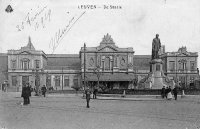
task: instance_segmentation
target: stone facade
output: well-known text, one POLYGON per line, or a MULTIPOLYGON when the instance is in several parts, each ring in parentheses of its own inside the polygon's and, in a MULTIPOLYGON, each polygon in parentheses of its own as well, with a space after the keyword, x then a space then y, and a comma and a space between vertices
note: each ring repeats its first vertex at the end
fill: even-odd
POLYGON ((163 66, 164 73, 171 79, 173 79, 177 82, 178 81, 182 88, 183 87, 189 88, 189 86, 192 86, 194 82, 194 80, 198 78, 197 65, 198 53, 196 52, 188 52, 186 47, 180 47, 177 52, 167 52, 162 55, 161 56, 162 59, 164 63, 163 66))
MULTIPOLYGON (((88 85, 92 86, 97 85, 97 82, 108 87, 112 89, 117 88, 146 88, 141 85, 147 78, 145 77, 149 76, 150 70, 151 55, 134 55, 133 47, 121 48, 117 47, 114 41, 108 33, 103 38, 99 46, 95 47, 82 47, 79 54, 46 54, 42 51, 36 50, 35 49, 29 36, 28 45, 18 50, 8 50, 8 53, 1 53, 0 56, 0 84, 4 83, 5 81, 9 83, 9 89, 12 89, 12 91, 21 91, 22 87, 25 83, 29 82, 34 89, 35 86, 38 81, 40 86, 45 85, 49 88, 60 90, 70 89, 75 86, 81 87, 84 81, 84 63, 86 70, 85 79, 88 85), (85 54, 85 63, 84 60, 84 52, 85 54), (38 76, 39 80, 36 80, 38 76)), ((162 46, 161 55, 163 69, 163 73, 169 77, 169 79, 172 79, 179 83, 183 87, 190 88, 195 80, 199 78, 199 73, 197 69, 197 62, 198 56, 197 52, 188 52, 186 47, 179 48, 178 52, 165 52, 165 48, 166 47, 162 46)))
POLYGON ((17 91, 21 91, 23 86, 27 83, 31 84, 32 87, 35 87, 36 83, 36 75, 40 76, 38 81, 39 85, 45 85, 45 79, 46 77, 44 71, 45 66, 46 68, 47 62, 47 58, 46 54, 42 51, 35 50, 31 41, 30 36, 29 39, 27 46, 23 47, 19 50, 8 50, 8 54, 7 52, 8 58, 8 79, 10 86, 9 88, 17 91))
MULTIPOLYGON (((0 53, 0 87, 1 85, 2 84, 8 82, 8 58, 7 54, 3 53, 0 53)), ((3 87, 0 88, 1 90, 2 88, 3 87)))
MULTIPOLYGON (((43 51, 36 50, 31 42, 30 36, 29 39, 27 46, 23 47, 19 50, 8 50, 7 56, 7 60, 6 61, 8 65, 7 75, 9 84, 9 88, 7 88, 11 91, 21 91, 23 86, 27 83, 28 83, 33 87, 31 88, 36 88, 37 83, 40 87, 46 84, 47 88, 52 88, 55 90, 59 90, 70 89, 74 86, 80 86, 80 73, 79 58, 78 54, 76 55, 61 55, 57 54, 57 55, 50 54, 46 55, 43 51)), ((1 79, 5 80, 2 76, 1 79)))
POLYGON ((133 48, 129 47, 130 48, 120 48, 115 45, 115 43, 109 34, 108 34, 106 35, 105 35, 100 43, 100 45, 96 47, 82 47, 80 51, 81 68, 82 76, 82 80, 84 77, 83 78, 84 66, 84 51, 85 53, 85 58, 86 78, 87 82, 88 82, 92 85, 96 85, 98 79, 97 74, 101 73, 99 80, 102 85, 106 85, 109 87, 113 88, 118 87, 123 85, 125 87, 129 87, 129 86, 134 78, 133 63, 133 59, 134 53, 133 48), (100 73, 95 73, 97 72, 96 69, 100 73))
POLYGON ((80 82, 81 82, 80 77, 80 62, 79 55, 77 54, 47 54, 48 60, 47 67, 45 68, 45 72, 47 75, 47 79, 46 84, 48 87, 52 87, 56 90, 63 90, 70 89, 75 86, 79 86, 81 85, 80 82))

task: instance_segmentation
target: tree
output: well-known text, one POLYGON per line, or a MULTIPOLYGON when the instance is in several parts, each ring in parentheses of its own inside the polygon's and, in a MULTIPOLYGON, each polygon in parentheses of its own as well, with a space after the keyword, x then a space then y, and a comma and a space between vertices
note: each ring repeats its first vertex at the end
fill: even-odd
POLYGON ((94 73, 97 77, 97 81, 98 79, 97 83, 97 87, 99 87, 99 81, 102 74, 101 70, 100 72, 101 69, 99 65, 97 67, 93 69, 94 73))

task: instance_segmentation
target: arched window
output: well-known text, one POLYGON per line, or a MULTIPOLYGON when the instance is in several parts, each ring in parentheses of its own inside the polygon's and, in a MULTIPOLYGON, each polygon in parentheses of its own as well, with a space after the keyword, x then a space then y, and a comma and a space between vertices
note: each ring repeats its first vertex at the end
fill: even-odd
POLYGON ((29 66, 30 60, 25 58, 21 60, 21 67, 24 71, 25 70, 29 69, 29 66))
POLYGON ((16 69, 16 60, 11 60, 11 67, 12 69, 16 69))
POLYGON ((110 59, 111 58, 107 57, 105 59, 105 70, 110 70, 110 59))

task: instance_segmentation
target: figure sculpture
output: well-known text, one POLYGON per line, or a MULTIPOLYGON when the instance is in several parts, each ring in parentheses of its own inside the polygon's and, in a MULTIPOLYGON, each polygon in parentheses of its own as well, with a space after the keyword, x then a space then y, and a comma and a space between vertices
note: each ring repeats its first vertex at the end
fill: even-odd
POLYGON ((155 59, 159 59, 159 52, 161 47, 161 43, 159 38, 159 34, 156 34, 156 36, 153 40, 152 45, 152 60, 155 59))

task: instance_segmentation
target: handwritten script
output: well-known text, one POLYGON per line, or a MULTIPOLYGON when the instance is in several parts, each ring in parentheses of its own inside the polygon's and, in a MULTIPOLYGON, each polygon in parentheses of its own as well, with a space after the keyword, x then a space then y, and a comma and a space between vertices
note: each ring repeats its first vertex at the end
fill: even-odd
POLYGON ((24 30, 26 26, 27 27, 30 26, 30 27, 34 27, 35 31, 36 30, 40 27, 45 28, 45 24, 48 20, 49 23, 51 19, 51 9, 48 9, 47 6, 40 8, 39 9, 39 5, 38 8, 39 10, 35 12, 34 13, 31 8, 31 11, 27 13, 24 19, 21 23, 16 26, 17 30, 20 31, 24 30))
POLYGON ((83 12, 77 17, 73 16, 68 22, 68 24, 64 26, 64 27, 60 29, 56 32, 54 37, 52 37, 50 41, 49 48, 53 49, 52 50, 52 55, 56 49, 59 45, 61 41, 64 37, 72 28, 75 24, 85 13, 85 11, 83 12))

